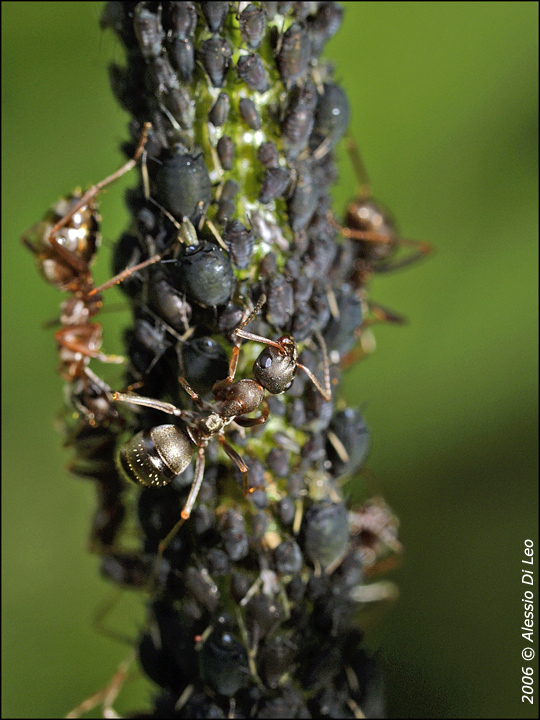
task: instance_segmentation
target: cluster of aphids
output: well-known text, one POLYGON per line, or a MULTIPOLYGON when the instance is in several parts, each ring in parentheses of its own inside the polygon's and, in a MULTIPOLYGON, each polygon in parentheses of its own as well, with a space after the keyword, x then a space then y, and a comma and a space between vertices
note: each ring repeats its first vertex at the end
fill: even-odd
MULTIPOLYGON (((336 174, 333 151, 348 126, 349 110, 344 91, 332 81, 332 69, 318 58, 326 41, 338 30, 342 11, 336 3, 109 2, 101 24, 114 30, 126 48, 127 66, 111 65, 113 93, 133 117, 126 164, 82 195, 79 191, 58 202, 25 239, 45 280, 67 293, 55 338, 70 405, 80 417, 69 439, 78 454, 72 471, 96 481, 99 501, 91 536, 92 547, 103 555, 103 572, 116 583, 133 587, 156 584, 188 602, 186 628, 180 631, 169 605, 153 604, 151 613, 162 639, 149 632, 140 642, 140 659, 148 674, 163 686, 163 652, 182 665, 164 685, 184 688, 198 651, 202 675, 217 693, 230 697, 246 684, 246 675, 275 688, 294 655, 291 644, 271 635, 305 593, 320 610, 316 623, 345 631, 366 568, 398 547, 392 515, 384 505, 358 511, 351 522, 339 491, 340 480, 362 465, 369 444, 366 427, 358 412, 334 407, 338 377, 365 326, 375 321, 400 322, 400 317, 366 301, 366 283, 370 275, 406 265, 429 251, 429 245, 400 238, 390 217, 373 199, 356 146, 347 141, 361 187, 340 224, 331 212, 329 190, 336 174), (96 288, 90 267, 99 244, 98 193, 135 166, 141 167, 141 183, 126 196, 133 222, 114 247, 114 278, 96 288), (134 320, 126 335, 126 375, 112 389, 89 364, 122 361, 101 351, 101 325, 96 319, 105 291, 117 283, 130 301, 134 320), (231 596, 246 613, 244 645, 231 640, 233 621, 222 613, 212 626, 221 625, 199 648, 183 646, 220 606, 217 578, 229 577, 231 596), (119 539, 126 509, 123 500, 126 480, 142 486, 137 513, 143 535, 142 550, 127 551, 119 539), (306 558, 315 570, 311 585, 299 576, 306 558), (281 578, 287 578, 287 603, 276 602, 281 578), (217 486, 232 498, 216 510, 217 486), (259 659, 245 649, 261 642, 259 659), (205 539, 206 545, 195 550, 191 536, 205 539), (176 647, 167 649, 170 637, 181 635, 176 647), (231 467, 238 469, 238 483, 231 483, 231 467), (250 512, 241 514, 242 495, 250 512), (220 447, 229 463, 218 461, 220 447)), ((329 659, 314 640, 306 642, 305 686, 329 659)), ((350 666, 366 662, 360 653, 350 666)))

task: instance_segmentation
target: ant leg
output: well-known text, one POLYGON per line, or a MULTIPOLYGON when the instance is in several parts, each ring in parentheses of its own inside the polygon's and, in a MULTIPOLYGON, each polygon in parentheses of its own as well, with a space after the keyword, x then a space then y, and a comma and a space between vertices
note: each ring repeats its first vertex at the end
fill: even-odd
POLYGON ((162 206, 150 197, 148 199, 158 207, 163 212, 179 231, 177 236, 171 246, 160 253, 156 254, 136 265, 125 269, 103 284, 93 289, 88 295, 91 296, 98 294, 113 286, 122 282, 133 274, 160 261, 179 243, 189 245, 196 245, 198 241, 195 229, 188 218, 184 218, 181 224, 176 221, 162 206))
POLYGON ((122 166, 115 172, 86 191, 79 200, 62 219, 58 221, 49 234, 49 241, 55 248, 59 247, 54 235, 71 220, 71 218, 105 187, 132 169, 136 164, 144 149, 147 139, 148 133, 151 127, 151 123, 146 122, 143 127, 143 131, 137 148, 133 157, 122 166))
POLYGON ((265 400, 264 406, 261 412, 261 415, 254 418, 240 417, 235 417, 234 422, 239 425, 243 427, 253 427, 259 425, 265 424, 269 415, 269 408, 265 400))
POLYGON ((79 331, 79 338, 82 331, 90 329, 90 332, 83 333, 91 340, 92 336, 93 325, 85 326, 67 326, 57 331, 54 336, 57 343, 62 348, 78 354, 104 362, 120 364, 125 362, 125 357, 114 355, 107 355, 99 351, 90 349, 88 345, 81 344, 75 340, 68 340, 69 335, 79 331))
POLYGON ((115 593, 108 598, 98 609, 95 613, 92 619, 92 627, 103 636, 129 646, 132 647, 136 644, 136 638, 130 637, 106 626, 104 622, 105 619, 118 603, 124 591, 120 588, 117 588, 115 593))
POLYGON ((196 391, 192 389, 185 378, 182 376, 178 378, 180 384, 185 391, 192 399, 195 403, 201 407, 204 407, 204 403, 196 391))
POLYGON ((335 219, 329 210, 327 217, 331 225, 344 237, 357 240, 382 244, 393 246, 404 246, 414 248, 416 253, 392 265, 391 269, 413 262, 417 259, 432 252, 434 247, 429 243, 424 241, 420 241, 382 234, 375 231, 364 230, 349 228, 339 224, 335 219))
MULTIPOLYGON (((433 246, 425 242, 421 242, 422 247, 419 247, 416 252, 414 252, 404 258, 392 261, 377 261, 375 269, 378 272, 387 272, 403 268, 421 259, 433 251, 433 246)), ((403 244, 402 240, 398 239, 395 244, 403 244)), ((417 242, 415 241, 407 241, 407 244, 417 242)))
POLYGON ((164 539, 159 543, 158 550, 158 555, 156 563, 156 569, 159 569, 165 550, 176 535, 183 524, 189 518, 199 492, 202 484, 204 474, 206 445, 203 445, 198 448, 195 471, 194 479, 185 505, 181 512, 180 520, 176 523, 164 539))
POLYGON ((319 331, 314 331, 322 351, 324 370, 324 388, 320 382, 308 368, 300 363, 297 362, 297 367, 301 369, 306 373, 322 396, 329 403, 332 399, 332 395, 329 363, 326 345, 323 337, 319 331))
POLYGON ((132 650, 127 657, 121 662, 111 680, 107 686, 82 702, 75 708, 66 715, 66 718, 78 718, 101 704, 103 709, 103 717, 117 717, 116 713, 112 707, 112 704, 119 694, 123 686, 130 677, 129 672, 129 667, 133 663, 136 653, 132 650))
POLYGON ((95 288, 89 293, 89 297, 96 295, 113 286, 122 282, 133 274, 147 267, 160 261, 166 252, 159 253, 140 263, 134 266, 127 268, 103 284, 95 288))
POLYGON ((378 304, 368 301, 368 307, 374 318, 369 318, 364 321, 360 327, 360 331, 367 326, 380 323, 404 324, 408 321, 406 317, 396 312, 378 304))
POLYGON ((363 161, 356 142, 348 132, 345 138, 346 147, 359 185, 358 190, 358 198, 365 200, 371 196, 371 186, 368 174, 363 161))
POLYGON ((256 304, 254 308, 247 316, 242 319, 240 323, 235 330, 234 334, 242 337, 239 331, 243 330, 243 329, 260 311, 262 307, 266 301, 266 297, 264 293, 263 293, 256 304))
POLYGON ((141 396, 118 392, 114 392, 112 395, 113 400, 117 402, 124 402, 130 404, 138 405, 162 411, 163 412, 180 417, 185 416, 185 412, 170 403, 154 399, 141 396))
POLYGON ((242 458, 229 444, 222 435, 218 435, 218 439, 223 449, 231 460, 237 465, 242 474, 243 491, 246 496, 258 488, 250 488, 249 483, 248 468, 242 458))

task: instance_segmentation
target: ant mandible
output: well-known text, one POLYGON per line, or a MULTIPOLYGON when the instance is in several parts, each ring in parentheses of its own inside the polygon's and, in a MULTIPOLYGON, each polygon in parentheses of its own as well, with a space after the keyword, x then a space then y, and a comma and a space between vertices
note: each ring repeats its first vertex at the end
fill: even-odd
POLYGON ((102 324, 92 321, 101 308, 102 300, 95 288, 90 266, 100 243, 99 226, 100 219, 95 198, 101 190, 135 167, 144 150, 151 124, 146 122, 134 156, 115 172, 93 186, 83 194, 79 189, 54 204, 41 221, 26 232, 21 239, 24 245, 34 254, 39 271, 47 282, 73 295, 61 304, 60 329, 56 331, 55 336, 59 351, 60 364, 58 371, 62 378, 70 384, 73 390, 73 399, 77 409, 85 415, 91 425, 95 425, 97 421, 113 414, 110 392, 110 388, 89 369, 90 358, 110 363, 121 363, 125 360, 119 356, 106 354, 101 351, 102 337, 102 324), (84 398, 80 398, 77 383, 82 384, 84 398))
POLYGON ((114 400, 159 410, 177 417, 186 423, 185 430, 171 424, 158 426, 138 432, 119 451, 119 463, 125 475, 136 483, 151 487, 163 487, 184 471, 191 462, 194 446, 197 450, 194 479, 179 520, 159 546, 159 554, 162 554, 183 523, 189 518, 203 481, 206 448, 213 437, 217 438, 223 449, 243 474, 244 493, 249 495, 248 469, 243 459, 229 444, 225 438, 225 429, 233 421, 242 428, 265 424, 270 411, 265 401, 265 391, 275 395, 285 392, 292 384, 297 368, 303 369, 327 402, 331 400, 330 374, 326 346, 320 332, 316 334, 322 350, 324 366, 324 387, 308 368, 298 362, 296 344, 292 337, 285 336, 276 341, 245 331, 245 327, 261 309, 266 299, 263 294, 251 313, 245 317, 232 334, 237 338, 230 357, 228 377, 215 383, 212 391, 215 403, 205 403, 182 376, 178 379, 180 384, 199 408, 195 411, 183 410, 170 403, 151 398, 124 393, 113 393, 114 400), (263 343, 269 346, 259 354, 253 366, 253 378, 234 380, 237 368, 242 338, 263 343), (260 408, 262 413, 255 417, 244 417, 260 408))
POLYGON ((346 139, 347 148, 359 185, 356 198, 348 204, 344 224, 340 225, 329 213, 329 221, 343 236, 361 242, 360 261, 360 284, 363 284, 364 276, 372 271, 385 272, 401 268, 410 264, 432 252, 432 245, 426 242, 407 239, 399 237, 394 221, 388 212, 373 199, 368 175, 356 144, 349 135, 346 139), (398 248, 405 246, 414 250, 401 259, 394 259, 393 256, 398 248))

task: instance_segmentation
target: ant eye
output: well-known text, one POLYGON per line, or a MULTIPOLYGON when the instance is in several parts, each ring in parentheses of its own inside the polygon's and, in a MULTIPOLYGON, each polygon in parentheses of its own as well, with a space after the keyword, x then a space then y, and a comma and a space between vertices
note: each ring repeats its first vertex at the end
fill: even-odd
POLYGON ((273 357, 272 353, 268 349, 261 352, 257 361, 261 368, 268 369, 272 365, 273 357))

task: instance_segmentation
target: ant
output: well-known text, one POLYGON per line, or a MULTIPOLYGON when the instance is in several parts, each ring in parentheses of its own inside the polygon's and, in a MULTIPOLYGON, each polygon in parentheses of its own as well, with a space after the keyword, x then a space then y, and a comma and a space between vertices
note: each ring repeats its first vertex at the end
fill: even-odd
POLYGON ((53 205, 41 221, 26 232, 21 239, 24 245, 34 254, 39 271, 47 282, 72 296, 61 304, 60 329, 55 332, 55 339, 58 346, 60 363, 58 371, 62 378, 71 385, 76 408, 85 416, 91 425, 110 415, 108 408, 112 408, 110 389, 88 367, 91 358, 110 363, 123 363, 125 358, 101 352, 102 336, 102 325, 91 321, 101 308, 102 300, 95 288, 90 266, 100 243, 99 225, 100 221, 95 198, 102 189, 135 167, 144 150, 151 124, 146 122, 135 155, 116 171, 83 193, 78 189, 53 205), (82 383, 83 394, 79 391, 82 383))
POLYGON ((346 142, 348 151, 359 185, 356 198, 348 204, 344 224, 340 226, 330 213, 328 219, 335 228, 344 237, 360 241, 358 284, 363 285, 364 276, 372 272, 385 272, 405 267, 433 251, 432 245, 426 242, 406 239, 398 236, 394 221, 388 212, 373 199, 368 175, 356 144, 352 137, 347 137, 346 142), (405 246, 414 250, 401 259, 393 259, 396 249, 405 246))
POLYGON ((243 459, 225 440, 225 429, 233 421, 241 427, 252 427, 264 424, 269 416, 269 408, 265 401, 265 391, 271 394, 283 394, 292 384, 298 367, 305 372, 327 402, 332 398, 328 357, 324 339, 317 333, 323 356, 324 368, 324 387, 308 368, 298 362, 296 344, 292 336, 283 336, 277 342, 243 329, 258 314, 267 299, 263 294, 252 311, 242 320, 233 333, 236 339, 230 358, 228 376, 213 385, 214 404, 205 403, 182 376, 178 382, 198 407, 196 411, 183 410, 168 402, 126 393, 113 393, 114 400, 159 410, 179 418, 187 424, 184 430, 175 425, 167 424, 141 431, 134 436, 119 450, 119 464, 126 476, 137 483, 151 487, 163 487, 184 471, 191 462, 194 446, 197 450, 194 479, 179 520, 159 546, 160 557, 181 526, 190 516, 203 480, 206 447, 215 436, 225 452, 242 473, 244 493, 249 495, 248 469, 243 459), (268 345, 259 355, 253 365, 253 378, 234 380, 238 363, 242 338, 268 345), (260 408, 261 412, 257 417, 244 417, 260 408))

